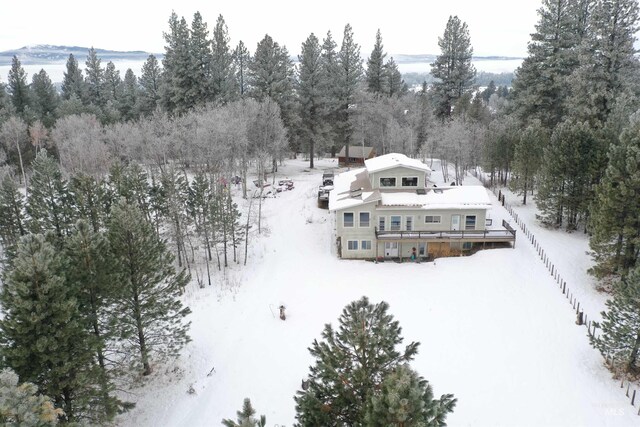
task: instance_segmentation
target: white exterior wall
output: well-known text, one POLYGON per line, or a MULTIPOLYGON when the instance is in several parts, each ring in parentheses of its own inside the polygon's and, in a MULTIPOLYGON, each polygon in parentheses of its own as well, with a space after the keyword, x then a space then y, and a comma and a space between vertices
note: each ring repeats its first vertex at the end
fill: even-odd
MULTIPOLYGON (((465 230, 466 216, 475 216, 476 220, 474 230, 485 230, 486 209, 480 209, 421 209, 379 208, 374 202, 366 205, 336 211, 336 235, 341 238, 342 252, 342 258, 357 259, 371 259, 376 257, 376 249, 375 228, 379 228, 380 217, 385 217, 385 231, 391 231, 391 217, 400 216, 400 231, 407 231, 407 217, 412 217, 412 231, 451 231, 451 217, 456 214, 461 215, 460 222, 460 230, 465 230), (344 212, 353 213, 354 217, 354 227, 344 227, 344 212), (369 227, 364 227, 359 223, 360 212, 369 212, 369 227), (440 216, 440 223, 425 223, 424 216, 440 216), (357 241, 358 250, 350 250, 348 241, 357 241), (362 240, 371 242, 371 249, 362 249, 362 240)), ((413 247, 417 247, 417 242, 408 242, 398 243, 398 255, 406 258, 410 257, 413 247)), ((377 256, 384 256, 384 242, 378 242, 377 256)))
POLYGON ((397 167, 395 168, 368 174, 371 182, 372 189, 376 189, 380 188, 390 190, 397 190, 401 189, 408 190, 419 188, 425 188, 425 171, 418 170, 404 167, 397 167), (380 178, 385 177, 396 178, 396 187, 380 187, 380 178), (402 186, 402 177, 418 177, 418 182, 417 186, 402 186))
POLYGON ((375 208, 375 203, 371 203, 351 208, 347 208, 336 212, 336 236, 341 238, 342 258, 361 259, 368 259, 375 258, 375 208), (344 213, 353 213, 354 217, 354 227, 344 227, 344 213), (369 213, 369 227, 360 224, 360 212, 369 213), (350 250, 348 241, 353 241, 357 242, 357 250, 350 250), (370 249, 362 249, 362 241, 370 242, 370 249))

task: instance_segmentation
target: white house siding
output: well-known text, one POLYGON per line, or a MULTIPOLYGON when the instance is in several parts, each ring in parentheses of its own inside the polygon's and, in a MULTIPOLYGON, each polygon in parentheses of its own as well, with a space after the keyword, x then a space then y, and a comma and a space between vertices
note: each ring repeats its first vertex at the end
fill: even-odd
POLYGON ((380 188, 380 177, 389 177, 396 178, 396 187, 381 187, 385 190, 408 190, 420 188, 425 188, 425 172, 426 171, 403 167, 393 167, 395 168, 368 174, 371 181, 372 189, 380 188), (402 187, 402 177, 418 177, 418 184, 414 187, 408 186, 402 187))
POLYGON ((344 209, 336 212, 336 228, 337 236, 340 238, 342 258, 361 259, 370 259, 375 258, 375 213, 375 204, 372 203, 344 209), (354 227, 344 227, 344 213, 354 213, 354 227), (365 227, 360 225, 360 212, 369 212, 369 226, 365 227), (357 241, 357 250, 353 250, 349 249, 349 241, 357 241), (370 249, 362 249, 362 241, 370 242, 370 249))
MULTIPOLYGON (((423 209, 419 208, 411 209, 406 208, 402 209, 378 208, 375 203, 355 207, 337 211, 336 226, 337 236, 340 237, 342 258, 357 259, 368 259, 385 256, 385 241, 380 241, 376 250, 375 228, 379 227, 380 216, 385 218, 385 231, 391 231, 391 216, 397 216, 401 217, 400 231, 407 231, 407 217, 412 217, 412 231, 451 231, 451 216, 455 214, 461 215, 460 230, 464 230, 466 217, 472 215, 476 216, 476 223, 475 230, 485 230, 486 211, 482 209, 423 209), (353 213, 354 217, 354 227, 344 227, 344 212, 353 213), (363 227, 359 224, 360 212, 368 212, 370 220, 369 227, 363 227), (440 216, 442 221, 438 224, 425 224, 424 216, 440 216), (357 250, 350 250, 348 241, 358 241, 357 250), (371 241, 371 249, 362 249, 362 241, 371 241)), ((398 244, 398 255, 407 258, 411 256, 413 246, 418 248, 418 241, 403 241, 398 244)), ((454 241, 453 247, 460 250, 458 243, 454 241)), ((428 245, 428 240, 423 241, 428 245)))

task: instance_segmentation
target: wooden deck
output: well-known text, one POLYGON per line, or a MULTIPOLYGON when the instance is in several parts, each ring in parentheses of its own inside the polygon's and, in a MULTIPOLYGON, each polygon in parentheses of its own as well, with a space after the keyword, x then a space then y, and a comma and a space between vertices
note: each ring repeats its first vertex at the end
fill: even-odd
POLYGON ((503 220, 502 225, 503 229, 473 230, 457 230, 435 231, 378 231, 376 226, 375 231, 376 239, 383 241, 425 241, 444 242, 449 241, 472 242, 514 242, 515 247, 516 234, 516 230, 503 220))

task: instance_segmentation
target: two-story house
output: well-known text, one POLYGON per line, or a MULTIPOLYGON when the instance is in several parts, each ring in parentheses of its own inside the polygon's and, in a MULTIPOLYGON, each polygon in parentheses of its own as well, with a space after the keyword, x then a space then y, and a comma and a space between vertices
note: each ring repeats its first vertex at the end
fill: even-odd
POLYGON ((392 153, 364 161, 366 167, 342 173, 335 177, 334 188, 329 195, 329 210, 336 213, 336 231, 339 257, 352 259, 407 258, 414 256, 418 258, 445 256, 472 249, 474 245, 501 242, 515 242, 515 230, 503 221, 501 228, 493 226, 487 218, 487 211, 492 205, 485 188, 481 186, 465 186, 435 187, 429 181, 431 169, 419 160, 409 158, 402 154, 392 153))

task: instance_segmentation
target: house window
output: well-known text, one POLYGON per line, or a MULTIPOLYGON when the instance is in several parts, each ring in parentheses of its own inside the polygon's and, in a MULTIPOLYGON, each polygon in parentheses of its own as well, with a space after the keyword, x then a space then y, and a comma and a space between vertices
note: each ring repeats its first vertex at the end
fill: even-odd
POLYGON ((405 230, 408 231, 412 231, 413 229, 413 216, 406 216, 405 219, 405 230))
POLYGON ((425 221, 425 224, 437 224, 441 223, 441 216, 436 216, 430 215, 424 217, 425 221))
POLYGON ((418 177, 402 177, 402 181, 401 182, 403 187, 416 187, 418 184, 418 177))
POLYGON ((426 243, 424 242, 419 242, 418 245, 418 255, 422 257, 424 257, 426 253, 426 243))
POLYGON ((369 227, 370 225, 370 213, 368 212, 360 212, 359 215, 359 226, 362 227, 369 227))
POLYGON ((381 217, 378 217, 379 222, 378 227, 378 231, 385 231, 385 222, 386 218, 383 216, 379 216, 381 217))
POLYGON ((364 250, 371 250, 371 241, 369 240, 364 240, 362 241, 361 242, 361 249, 364 250))
POLYGON ((464 242, 462 246, 463 251, 464 250, 468 250, 472 249, 473 243, 471 242, 464 242))
POLYGON ((394 177, 381 177, 380 180, 380 187, 395 187, 396 185, 396 178, 394 177))
POLYGON ((354 213, 352 212, 344 212, 343 215, 343 227, 354 227, 354 213))
POLYGON ((348 250, 358 250, 358 241, 356 240, 348 240, 347 245, 348 250))
POLYGON ((476 221, 476 216, 474 215, 467 215, 465 218, 465 230, 473 230, 475 229, 476 221))
POLYGON ((393 231, 400 231, 401 229, 401 225, 402 217, 398 215, 399 216, 391 216, 390 219, 390 230, 393 231))

